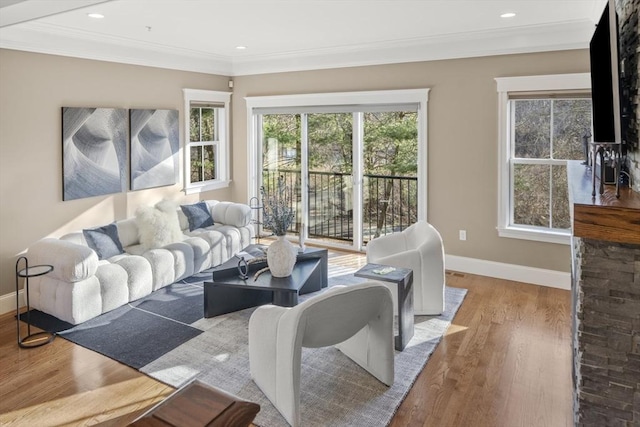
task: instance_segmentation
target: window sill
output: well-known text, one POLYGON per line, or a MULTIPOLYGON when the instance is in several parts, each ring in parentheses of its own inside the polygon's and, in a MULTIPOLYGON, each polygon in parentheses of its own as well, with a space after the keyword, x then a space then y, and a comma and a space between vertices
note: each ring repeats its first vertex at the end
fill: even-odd
POLYGON ((571 243, 571 235, 570 231, 552 231, 523 227, 512 227, 503 228, 498 226, 498 233, 500 237, 512 238, 544 242, 557 244, 570 245, 571 243))
POLYGON ((205 183, 195 184, 183 189, 186 195, 195 194, 215 190, 229 187, 231 181, 230 180, 226 181, 213 181, 205 183))

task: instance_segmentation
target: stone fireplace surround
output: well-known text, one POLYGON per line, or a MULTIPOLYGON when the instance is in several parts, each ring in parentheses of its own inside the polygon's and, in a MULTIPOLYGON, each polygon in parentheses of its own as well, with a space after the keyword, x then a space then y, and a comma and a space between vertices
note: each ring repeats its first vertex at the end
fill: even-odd
POLYGON ((627 188, 621 189, 621 199, 615 198, 615 187, 607 185, 604 194, 591 198, 591 170, 578 162, 569 162, 568 169, 573 232, 572 260, 574 420, 576 426, 640 426, 640 194, 627 188))

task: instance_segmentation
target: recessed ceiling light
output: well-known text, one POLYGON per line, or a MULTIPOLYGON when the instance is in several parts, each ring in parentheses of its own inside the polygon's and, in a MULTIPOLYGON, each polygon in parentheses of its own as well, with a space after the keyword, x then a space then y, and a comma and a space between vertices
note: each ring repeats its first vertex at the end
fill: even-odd
POLYGON ((248 48, 245 46, 236 46, 236 49, 239 50, 244 50, 248 48))
POLYGON ((516 14, 512 12, 507 12, 509 13, 504 13, 499 16, 502 18, 511 18, 516 16, 516 14))
POLYGON ((86 15, 88 16, 88 17, 96 19, 101 19, 105 16, 99 13, 90 13, 86 15))

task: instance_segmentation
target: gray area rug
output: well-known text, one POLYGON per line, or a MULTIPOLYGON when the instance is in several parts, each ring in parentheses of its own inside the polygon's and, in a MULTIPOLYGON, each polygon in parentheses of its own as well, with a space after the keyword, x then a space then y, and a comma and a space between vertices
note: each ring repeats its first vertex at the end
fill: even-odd
MULTIPOLYGON (((395 383, 390 387, 385 386, 333 347, 317 349, 303 349, 302 357, 301 398, 301 417, 303 426, 384 426, 388 424, 450 324, 466 294, 466 289, 446 287, 446 310, 441 316, 415 316, 415 335, 403 352, 396 351, 395 362, 395 383)), ((248 333, 249 319, 255 308, 207 319, 200 319, 190 325, 204 332, 143 367, 140 371, 177 388, 195 378, 243 398, 260 404, 261 409, 253 423, 266 427, 288 426, 286 421, 252 381, 249 374, 248 333)), ((330 278, 329 286, 356 283, 364 281, 351 275, 330 278)), ((315 294, 310 294, 300 298, 308 298, 315 294)), ((329 275, 338 273, 330 270, 329 275)))

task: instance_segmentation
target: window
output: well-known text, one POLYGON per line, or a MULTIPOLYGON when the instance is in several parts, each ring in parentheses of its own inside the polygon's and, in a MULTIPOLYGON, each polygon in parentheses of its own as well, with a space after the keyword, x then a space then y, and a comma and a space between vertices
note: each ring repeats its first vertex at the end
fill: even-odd
POLYGON ((297 234, 303 243, 307 238, 327 245, 361 250, 372 237, 402 229, 419 219, 426 219, 426 204, 427 106, 429 89, 313 94, 247 98, 250 166, 249 195, 256 195, 261 184, 267 192, 276 180, 282 178, 291 192, 297 215, 296 222, 290 230, 290 234, 297 234))
POLYGON ((184 94, 186 117, 185 127, 186 131, 184 156, 185 162, 185 194, 191 194, 226 187, 230 184, 228 173, 228 147, 229 143, 227 137, 230 97, 232 93, 214 91, 183 89, 184 94))
POLYGON ((592 122, 589 74, 568 74, 562 75, 503 78, 497 78, 499 97, 499 136, 500 140, 499 203, 498 231, 500 236, 566 244, 570 243, 570 218, 566 172, 566 160, 586 160, 586 142, 590 141, 592 122))

